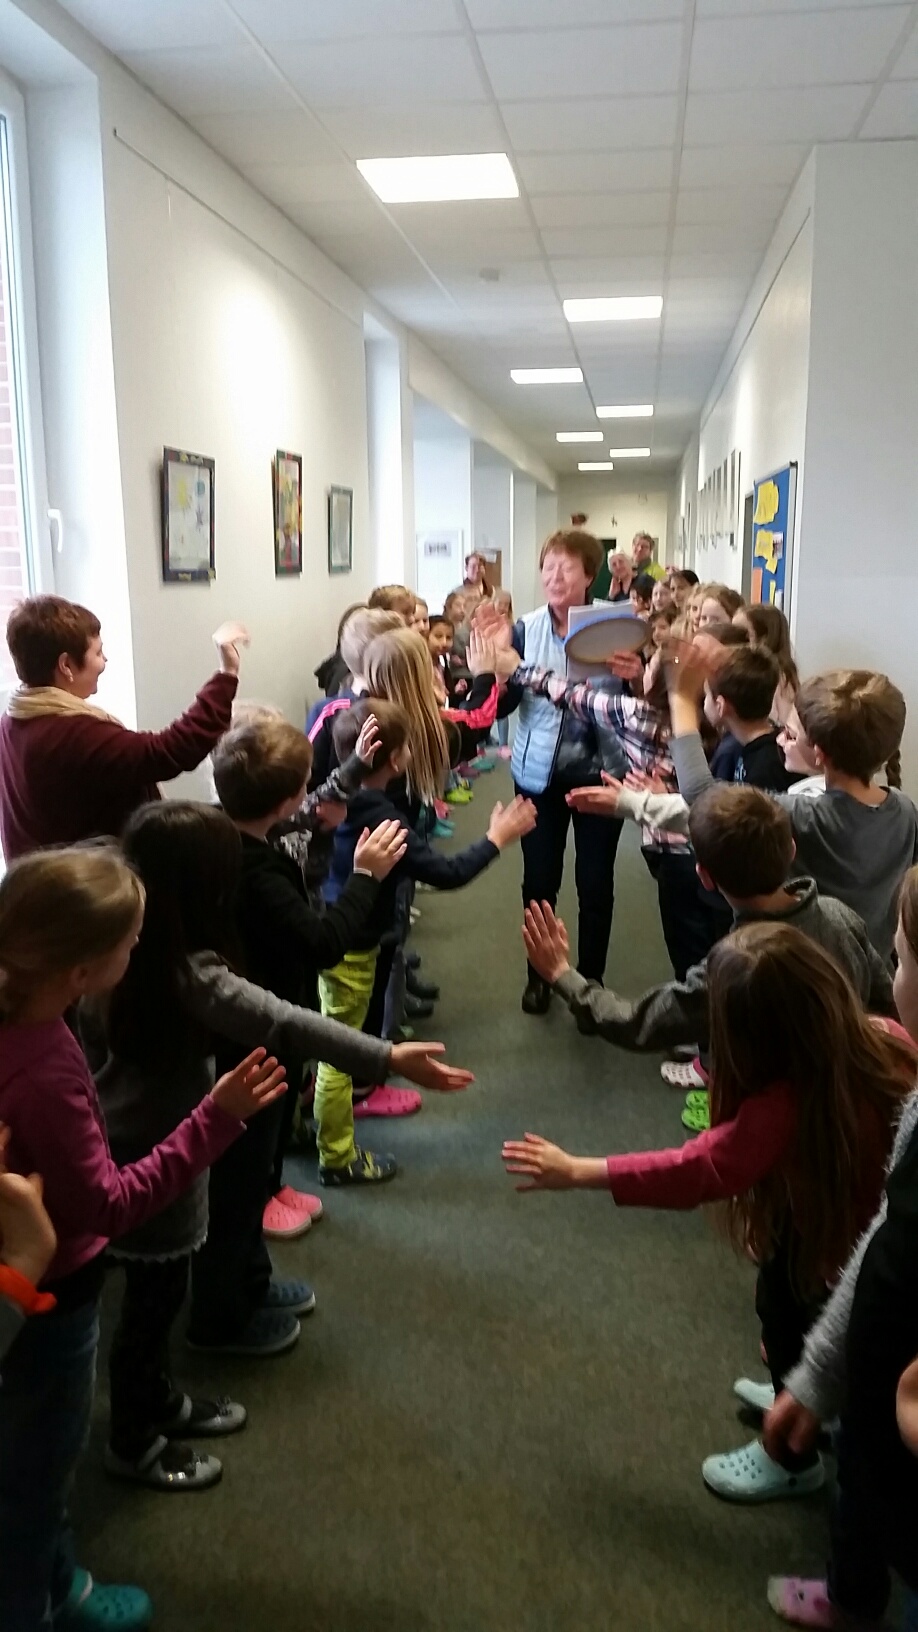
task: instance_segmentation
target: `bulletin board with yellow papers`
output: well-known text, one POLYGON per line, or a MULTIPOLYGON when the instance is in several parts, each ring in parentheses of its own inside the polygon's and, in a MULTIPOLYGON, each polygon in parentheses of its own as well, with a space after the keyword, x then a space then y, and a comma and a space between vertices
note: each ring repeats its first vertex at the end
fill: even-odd
POLYGON ((787 613, 791 583, 797 471, 797 463, 790 464, 753 484, 753 504, 751 598, 752 604, 773 604, 787 613))

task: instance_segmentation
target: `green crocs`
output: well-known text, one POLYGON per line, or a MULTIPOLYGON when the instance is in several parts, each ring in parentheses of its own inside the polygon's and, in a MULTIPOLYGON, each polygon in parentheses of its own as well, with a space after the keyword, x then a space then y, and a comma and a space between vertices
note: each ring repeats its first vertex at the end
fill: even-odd
POLYGON ((709 1103, 709 1089, 691 1089, 686 1096, 685 1103, 686 1108, 690 1107, 707 1106, 709 1103))
POLYGON ((692 1133, 699 1133, 710 1129, 710 1111, 707 1093, 703 1097, 703 1102, 698 1104, 686 1103, 681 1116, 682 1125, 692 1133))
POLYGON ((140 1632, 151 1625, 153 1610, 151 1599, 142 1589, 132 1586, 96 1584, 87 1570, 76 1568, 69 1595, 53 1621, 55 1632, 140 1632))

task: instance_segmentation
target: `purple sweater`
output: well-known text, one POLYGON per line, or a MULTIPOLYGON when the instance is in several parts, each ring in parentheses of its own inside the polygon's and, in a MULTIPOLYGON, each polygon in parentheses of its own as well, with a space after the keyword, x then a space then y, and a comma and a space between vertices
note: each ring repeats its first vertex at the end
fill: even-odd
POLYGON ((12 1130, 6 1161, 10 1170, 24 1174, 39 1171, 44 1179, 44 1202, 58 1235, 58 1251, 45 1279, 55 1281, 78 1270, 99 1254, 111 1239, 137 1227, 170 1203, 220 1156, 244 1130, 245 1125, 223 1111, 209 1095, 148 1156, 120 1169, 112 1160, 95 1086, 81 1048, 63 1020, 37 1024, 13 1024, 0 1027, 0 1120, 12 1130))

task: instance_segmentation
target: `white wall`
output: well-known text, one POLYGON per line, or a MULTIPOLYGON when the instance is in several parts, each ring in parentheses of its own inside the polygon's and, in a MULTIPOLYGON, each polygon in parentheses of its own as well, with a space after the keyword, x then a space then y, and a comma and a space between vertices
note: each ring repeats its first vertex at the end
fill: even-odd
MULTIPOLYGON (((676 521, 687 514, 688 499, 694 494, 694 515, 697 522, 697 494, 712 470, 717 469, 734 449, 741 455, 741 489, 745 495, 756 481, 790 461, 798 460, 798 520, 806 438, 810 307, 813 260, 813 208, 815 172, 812 158, 802 173, 783 212, 700 419, 699 435, 686 450, 675 485, 678 501, 676 521)), ((742 563, 739 543, 732 550, 727 542, 711 549, 692 549, 689 562, 703 579, 741 586, 742 563)))
POLYGON ((512 564, 510 575, 505 572, 504 587, 510 589, 515 615, 519 616, 533 609, 539 603, 536 592, 537 559, 541 541, 537 529, 538 521, 537 488, 535 482, 524 476, 514 474, 512 492, 513 521, 512 564))
POLYGON ((405 496, 404 444, 402 417, 402 379, 399 347, 396 339, 366 338, 365 349, 367 397, 368 470, 372 576, 374 583, 413 582, 406 574, 414 568, 414 550, 406 555, 404 506, 405 496))
POLYGON ((472 446, 468 438, 456 436, 439 439, 416 439, 414 445, 414 494, 415 524, 419 540, 416 571, 418 594, 428 601, 431 613, 442 610, 445 597, 463 581, 464 557, 470 552, 472 533, 472 446), (423 538, 425 534, 457 535, 452 543, 452 553, 447 557, 428 557, 423 554, 423 538))
POLYGON ((671 483, 664 477, 642 483, 641 479, 615 472, 610 478, 598 473, 561 478, 558 491, 558 506, 562 525, 569 525, 570 516, 579 512, 587 514, 587 530, 599 537, 616 537, 620 547, 630 552, 631 542, 636 532, 645 531, 659 540, 658 559, 667 560, 667 525, 671 483))
POLYGON ((836 664, 861 665, 886 671, 905 692, 910 705, 904 756, 906 779, 913 794, 918 786, 918 673, 913 612, 918 591, 918 331, 915 300, 918 287, 918 142, 887 142, 817 149, 813 291, 806 463, 792 620, 797 649, 805 671, 836 664))
POLYGON ((513 570, 512 552, 513 542, 513 474, 509 466, 492 462, 481 463, 481 452, 476 445, 473 449, 472 487, 472 521, 474 548, 486 552, 500 551, 503 584, 508 585, 512 582, 513 570))

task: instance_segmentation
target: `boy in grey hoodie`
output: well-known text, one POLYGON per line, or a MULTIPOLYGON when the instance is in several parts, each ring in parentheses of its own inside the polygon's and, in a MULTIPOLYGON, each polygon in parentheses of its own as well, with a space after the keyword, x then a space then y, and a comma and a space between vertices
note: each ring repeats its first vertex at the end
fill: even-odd
MULTIPOLYGON (((871 1013, 893 1014, 891 974, 871 942, 862 919, 840 901, 820 896, 812 879, 805 876, 789 877, 796 852, 789 815, 774 798, 750 786, 716 783, 696 800, 689 813, 689 832, 702 885, 719 892, 734 911, 734 925, 754 920, 788 922, 824 947, 844 970, 865 1006, 871 1013)), ((569 1005, 583 1034, 595 1033, 620 1046, 639 1051, 665 1049, 684 1042, 706 1046, 708 1033, 707 974, 705 962, 692 967, 683 981, 667 981, 632 1001, 586 980, 569 966, 565 928, 550 912, 535 907, 528 909, 524 937, 531 963, 569 1005)))

